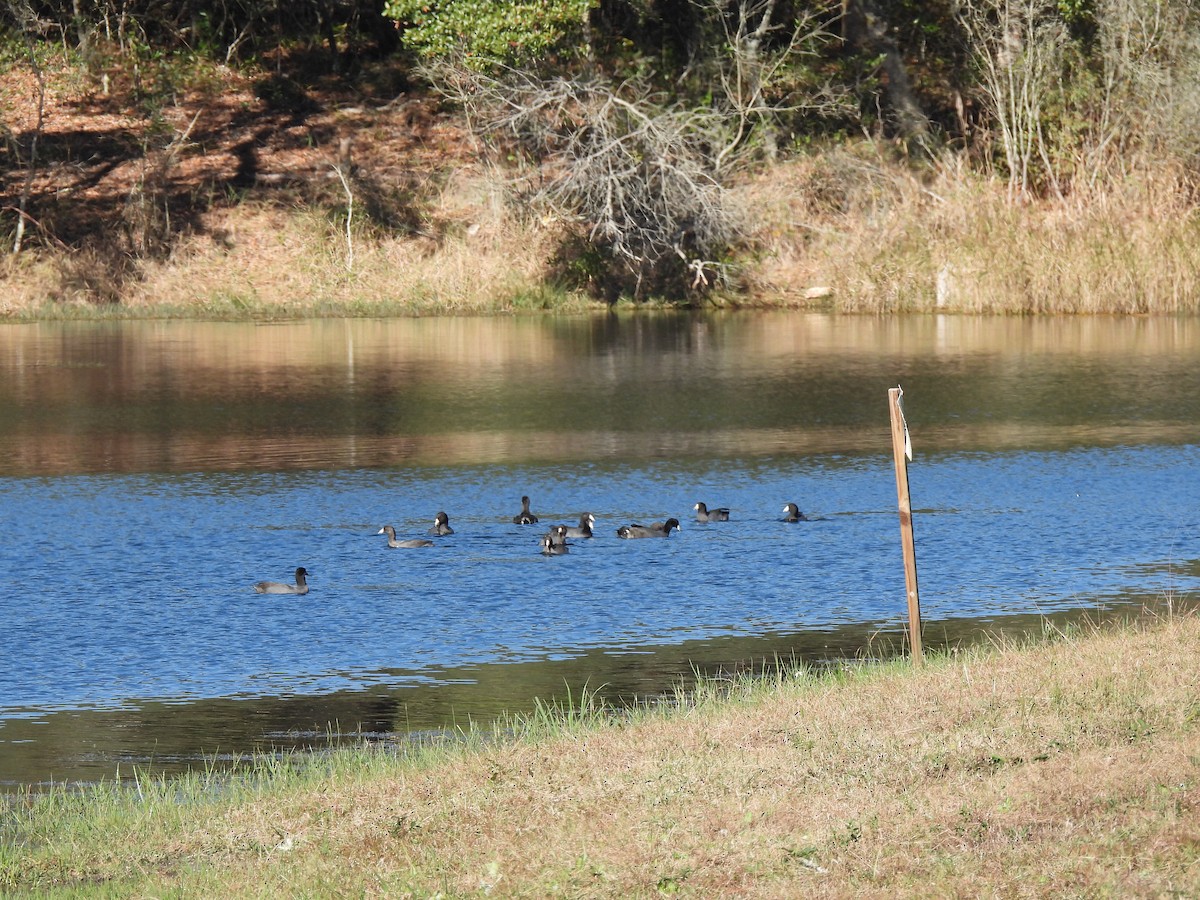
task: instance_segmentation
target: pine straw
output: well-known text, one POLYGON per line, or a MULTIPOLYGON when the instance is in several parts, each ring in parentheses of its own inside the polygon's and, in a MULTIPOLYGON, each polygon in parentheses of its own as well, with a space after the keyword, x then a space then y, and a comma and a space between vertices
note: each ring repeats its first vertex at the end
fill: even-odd
POLYGON ((134 894, 273 896, 358 896, 648 897, 671 891, 697 897, 1157 895, 1200 891, 1198 681, 1200 621, 1180 617, 1145 630, 1108 631, 1027 648, 1004 645, 952 654, 915 673, 905 665, 820 676, 786 676, 779 684, 708 692, 681 709, 600 722, 577 721, 507 741, 452 752, 436 761, 397 761, 360 775, 344 772, 182 812, 179 827, 155 825, 153 816, 127 827, 108 826, 61 844, 52 834, 9 871, 63 871, 134 894))

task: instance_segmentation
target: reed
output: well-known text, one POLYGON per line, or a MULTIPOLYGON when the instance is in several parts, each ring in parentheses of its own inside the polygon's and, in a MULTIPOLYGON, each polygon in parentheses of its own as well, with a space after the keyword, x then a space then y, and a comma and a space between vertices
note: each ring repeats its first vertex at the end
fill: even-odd
MULTIPOLYGON (((709 296, 703 303, 721 306, 797 306, 856 313, 928 311, 1012 314, 1181 314, 1200 309, 1200 223, 1186 199, 1196 194, 1186 175, 1165 171, 1134 176, 1092 192, 1014 205, 1001 181, 975 173, 949 157, 931 168, 916 168, 891 160, 868 143, 777 164, 736 191, 756 225, 737 261, 745 290, 709 296)), ((27 253, 7 261, 0 279, 7 287, 0 318, 15 320, 126 318, 238 319, 578 311, 604 308, 593 298, 559 289, 546 279, 556 237, 553 224, 515 220, 498 199, 499 187, 477 172, 447 183, 431 214, 432 230, 410 234, 388 233, 364 224, 354 232, 353 266, 348 268, 344 224, 310 207, 282 208, 248 202, 207 214, 203 234, 227 236, 217 243, 206 237, 187 238, 167 259, 142 261, 138 277, 123 284, 120 303, 96 302, 86 256, 27 253)))
POLYGON ((931 170, 919 170, 886 158, 868 145, 780 165, 766 179, 743 188, 745 201, 762 211, 757 237, 758 258, 750 273, 756 295, 788 297, 792 303, 853 312, 935 311, 972 313, 1171 314, 1194 312, 1200 307, 1200 224, 1188 199, 1196 194, 1189 175, 1170 170, 1137 173, 1089 192, 1013 204, 1000 180, 973 173, 949 156, 931 170), (830 289, 814 300, 804 295, 816 286, 830 289))
POLYGON ((27 796, 5 808, 0 849, 0 893, 45 895, 402 896, 743 896, 1188 895, 1200 889, 1194 810, 1200 802, 1200 712, 1192 675, 1200 641, 1200 620, 1173 613, 1146 624, 1090 626, 930 654, 919 672, 900 660, 819 670, 778 666, 767 679, 736 675, 629 710, 609 708, 590 689, 559 708, 544 707, 495 731, 467 728, 453 741, 251 760, 232 778, 210 770, 181 779, 138 778, 132 788, 113 785, 27 796))

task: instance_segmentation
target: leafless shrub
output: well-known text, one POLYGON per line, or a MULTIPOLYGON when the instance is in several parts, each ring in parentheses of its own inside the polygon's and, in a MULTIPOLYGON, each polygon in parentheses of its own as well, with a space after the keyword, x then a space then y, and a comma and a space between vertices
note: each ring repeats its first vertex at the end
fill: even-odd
POLYGON ((122 216, 130 251, 137 258, 160 259, 170 251, 175 231, 171 218, 171 200, 173 181, 182 154, 188 145, 189 136, 201 114, 197 113, 185 130, 172 132, 169 139, 158 148, 151 145, 158 137, 152 130, 147 136, 144 155, 141 161, 141 174, 127 196, 122 216))
POLYGON ((24 42, 28 62, 37 84, 36 123, 31 132, 26 149, 21 147, 21 142, 13 140, 10 145, 25 171, 15 208, 16 220, 13 235, 12 254, 20 253, 23 247, 33 182, 39 165, 38 146, 45 129, 47 93, 46 77, 34 38, 42 29, 42 24, 28 0, 7 0, 3 9, 12 19, 24 42))
POLYGON ((971 40, 981 78, 982 95, 1001 144, 1010 201, 1023 197, 1040 184, 1061 196, 1102 194, 1136 171, 1160 174, 1165 168, 1181 172, 1185 189, 1200 160, 1200 15, 1188 0, 1098 0, 1093 11, 1097 46, 1092 65, 1071 67, 1067 55, 1068 38, 1056 3, 1047 0, 964 0, 958 8, 958 19, 971 40))
POLYGON ((1080 150, 1081 174, 1091 186, 1134 162, 1152 162, 1156 168, 1170 161, 1180 161, 1194 168, 1200 153, 1200 17, 1193 3, 1182 0, 1098 0, 1096 12, 1102 69, 1098 110, 1090 118, 1095 124, 1080 150))
POLYGON ((532 162, 532 167, 517 167, 511 183, 522 206, 543 218, 564 223, 571 235, 598 249, 615 266, 609 271, 588 273, 602 295, 628 291, 638 298, 654 292, 677 297, 714 286, 729 274, 721 260, 740 231, 722 185, 715 175, 712 148, 720 141, 712 114, 673 104, 635 80, 617 83, 598 75, 556 78, 548 81, 512 69, 493 75, 442 62, 429 71, 434 81, 466 110, 473 128, 496 158, 532 162))
POLYGON ((97 240, 85 247, 54 256, 59 281, 51 293, 54 300, 71 302, 80 301, 102 305, 121 303, 129 283, 136 280, 139 274, 135 260, 119 248, 97 240))
POLYGON ((720 104, 726 112, 722 123, 726 134, 723 145, 715 149, 713 165, 718 172, 737 159, 751 133, 761 133, 767 157, 775 157, 776 129, 782 118, 802 113, 813 116, 848 115, 853 107, 848 90, 825 81, 810 82, 805 61, 817 59, 823 46, 834 38, 825 25, 834 14, 807 9, 798 11, 775 0, 738 0, 733 4, 720 0, 691 0, 720 31, 721 40, 713 43, 724 51, 714 57, 711 64, 721 88, 720 104))
POLYGON ((1039 170, 1053 180, 1054 170, 1050 164, 1044 125, 1044 115, 1048 93, 1061 75, 1063 50, 1067 36, 1053 0, 966 0, 959 6, 958 19, 971 40, 973 52, 979 69, 984 100, 999 133, 1008 181, 1009 202, 1027 197, 1039 170))
POLYGON ((567 228, 558 261, 564 270, 585 273, 584 281, 610 299, 619 294, 687 297, 730 282, 732 270, 727 261, 730 251, 748 233, 727 196, 728 179, 749 160, 774 155, 776 129, 788 118, 846 113, 851 107, 847 95, 814 76, 810 62, 832 36, 826 29, 841 7, 834 3, 805 12, 779 0, 691 0, 704 35, 689 69, 678 81, 703 85, 704 100, 686 100, 687 90, 667 94, 638 77, 618 80, 590 71, 548 78, 518 70, 443 59, 427 64, 424 75, 465 110, 471 127, 494 158, 511 164, 513 195, 522 209, 567 228))

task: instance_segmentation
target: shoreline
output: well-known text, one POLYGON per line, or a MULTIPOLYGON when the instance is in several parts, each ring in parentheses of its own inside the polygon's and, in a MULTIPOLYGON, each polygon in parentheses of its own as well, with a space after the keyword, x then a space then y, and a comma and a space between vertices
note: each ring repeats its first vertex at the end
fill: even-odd
POLYGON ((1200 735, 1191 672, 1200 643, 1200 619, 1169 614, 1149 623, 1051 631, 1038 640, 995 642, 934 655, 917 671, 904 661, 820 672, 785 670, 768 679, 709 682, 674 704, 615 713, 589 692, 507 724, 501 740, 476 732, 454 746, 426 745, 391 754, 359 747, 319 757, 266 757, 233 780, 208 771, 181 778, 138 780, 135 791, 111 786, 30 797, 4 811, 0 887, 22 893, 85 888, 129 894, 381 894, 656 896, 665 891, 700 896, 848 896, 866 891, 904 896, 1041 891, 1086 894, 1194 892, 1200 885, 1195 863, 1195 810, 1200 801, 1200 735))
MULTIPOLYGON (((15 154, 8 224, 13 240, 0 268, 0 322, 94 317, 224 317, 505 314, 536 310, 572 312, 618 305, 672 307, 628 285, 591 242, 585 216, 525 206, 513 192, 513 173, 483 151, 468 115, 412 77, 411 60, 390 56, 369 63, 370 79, 318 78, 280 47, 273 76, 262 59, 229 66, 178 47, 139 62, 124 47, 98 46, 105 68, 66 47, 47 43, 39 63, 15 46, 0 80, 0 100, 17 149, 41 137, 43 157, 15 154), (278 76, 294 63, 297 82, 278 76)), ((862 134, 817 134, 776 154, 752 156, 722 179, 722 206, 735 235, 697 274, 672 288, 684 308, 790 308, 843 313, 1194 314, 1200 311, 1200 225, 1191 157, 1161 156, 1153 140, 1080 179, 1068 144, 1050 183, 1019 193, 979 131, 980 146, 948 144, 932 155, 912 156, 902 144, 865 129, 862 134)))
POLYGON ((784 313, 853 317, 939 317, 1006 320, 1032 318, 1163 320, 1196 318, 1200 309, 1152 310, 1043 310, 1035 312, 1007 310, 978 310, 946 307, 922 309, 836 309, 827 304, 805 304, 782 298, 776 302, 719 300, 694 305, 652 301, 608 304, 567 294, 542 294, 535 303, 513 297, 482 305, 465 305, 452 309, 433 309, 421 304, 387 300, 368 303, 358 300, 256 305, 239 302, 214 301, 183 305, 171 302, 134 304, 49 303, 29 307, 0 309, 0 325, 134 322, 282 323, 327 320, 430 318, 435 317, 464 318, 587 316, 689 315, 784 313))
POLYGON ((563 235, 556 222, 518 220, 501 204, 499 179, 472 162, 448 176, 433 203, 438 233, 368 230, 349 241, 329 218, 305 204, 286 209, 260 198, 195 213, 197 231, 179 236, 169 256, 123 262, 119 278, 109 270, 120 263, 118 256, 32 246, 0 266, 0 322, 106 319, 165 319, 241 320, 342 317, 576 314, 617 310, 793 310, 836 314, 1067 315, 1191 316, 1200 312, 1200 221, 1168 185, 1134 183, 1116 186, 1093 204, 1049 200, 1013 206, 994 181, 953 170, 910 171, 869 142, 855 148, 829 150, 773 164, 731 188, 731 201, 754 222, 744 247, 729 261, 737 281, 731 288, 690 295, 685 302, 622 298, 610 303, 564 284, 554 270, 563 235), (812 187, 856 153, 878 171, 873 183, 837 182, 842 199, 835 212, 815 204, 812 187))
MULTIPOLYGON (((57 781, 91 790, 113 777, 113 764, 119 757, 140 768, 123 773, 127 786, 135 776, 175 779, 200 769, 228 770, 243 753, 316 755, 362 743, 394 748, 423 735, 452 736, 464 721, 481 730, 532 713, 537 704, 558 705, 591 686, 596 700, 614 709, 630 709, 653 699, 670 699, 701 684, 737 677, 766 678, 801 661, 814 674, 840 668, 891 664, 904 658, 906 627, 898 620, 890 629, 861 623, 779 635, 741 635, 692 640, 679 645, 647 644, 632 648, 592 647, 573 657, 516 663, 493 661, 405 673, 425 682, 419 686, 395 686, 384 694, 404 710, 402 727, 380 731, 376 706, 381 693, 346 687, 328 692, 198 697, 187 699, 168 697, 126 698, 118 707, 114 697, 89 705, 25 710, 19 718, 0 717, 10 749, 0 748, 0 796, 42 791, 57 781), (187 752, 180 736, 197 732, 216 717, 248 723, 243 731, 234 726, 209 740, 221 753, 187 752), (538 692, 514 690, 512 679, 516 670, 543 671, 538 692), (310 729, 295 730, 297 706, 309 712, 310 729), (83 736, 127 734, 120 744, 83 736), (54 768, 42 760, 41 742, 54 753, 54 768), (413 709, 451 712, 413 719, 413 709), (133 745, 156 748, 139 756, 133 745), (653 682, 643 674, 644 667, 656 673, 653 682), (14 744, 27 764, 13 757, 14 744), (77 747, 66 739, 76 735, 77 747)), ((971 617, 926 621, 923 629, 927 651, 937 655, 995 640, 1025 641, 1050 631, 1114 626, 1133 621, 1147 609, 1147 600, 1110 608, 1088 606, 1047 613, 990 617, 987 627, 971 617)), ((1183 602, 1175 611, 1190 614, 1196 605, 1183 602)))

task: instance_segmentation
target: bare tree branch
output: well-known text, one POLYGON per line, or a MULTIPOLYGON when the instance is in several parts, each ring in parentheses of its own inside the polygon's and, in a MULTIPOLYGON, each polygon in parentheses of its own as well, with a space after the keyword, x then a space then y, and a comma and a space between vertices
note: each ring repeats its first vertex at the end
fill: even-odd
POLYGON ((641 286, 671 270, 701 288, 720 280, 723 271, 716 263, 738 231, 707 149, 714 145, 714 119, 710 111, 693 111, 667 102, 636 81, 614 83, 600 76, 562 77, 546 81, 512 70, 494 76, 442 62, 430 74, 448 95, 463 105, 478 135, 497 155, 511 157, 514 151, 537 165, 517 172, 513 185, 523 203, 577 225, 591 244, 606 251, 641 286))
POLYGON ((1060 77, 1066 34, 1053 0, 965 0, 959 8, 958 18, 971 40, 980 72, 984 96, 1000 134, 1008 177, 1009 200, 1014 201, 1026 197, 1030 191, 1036 162, 1042 162, 1045 176, 1054 182, 1055 171, 1047 156, 1047 146, 1043 126, 1043 113, 1049 88, 1060 77))
POLYGON ((738 0, 734 5, 717 0, 692 0, 693 4, 719 22, 727 52, 717 57, 718 76, 732 125, 724 146, 717 151, 713 166, 719 172, 742 147, 755 126, 765 127, 768 141, 774 143, 769 131, 781 115, 803 111, 819 115, 844 114, 851 110, 848 91, 825 84, 799 91, 787 84, 787 72, 801 57, 816 58, 824 45, 834 38, 822 16, 809 9, 789 17, 778 12, 776 0, 738 0))

